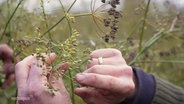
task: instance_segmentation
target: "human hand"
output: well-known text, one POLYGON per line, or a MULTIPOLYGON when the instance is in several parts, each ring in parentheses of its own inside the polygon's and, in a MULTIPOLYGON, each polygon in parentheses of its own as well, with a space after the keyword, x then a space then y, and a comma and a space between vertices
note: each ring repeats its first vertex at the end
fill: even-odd
MULTIPOLYGON (((15 68, 15 72, 16 80, 18 88, 17 104, 71 104, 70 96, 69 95, 65 87, 64 86, 62 79, 58 78, 58 79, 51 76, 50 77, 48 72, 50 71, 49 66, 54 60, 56 56, 54 53, 49 54, 51 55, 44 55, 45 59, 44 57, 45 62, 43 64, 43 61, 39 60, 35 55, 26 57, 26 58, 18 63, 15 68), (54 89, 58 89, 59 87, 59 91, 54 92, 54 94, 50 94, 47 90, 49 89, 48 85, 54 89)), ((59 68, 63 71, 61 72, 65 72, 68 68, 68 64, 66 63, 59 68)))
POLYGON ((75 78, 77 82, 83 86, 83 87, 75 89, 75 93, 81 97, 87 104, 118 104, 125 100, 130 98, 134 96, 136 92, 136 80, 135 80, 133 71, 131 67, 127 65, 123 57, 122 56, 121 52, 115 49, 98 49, 100 50, 93 51, 90 56, 92 59, 87 65, 87 70, 86 70, 82 73, 77 74, 75 78), (99 57, 103 57, 103 59, 99 59, 99 57), (99 62, 103 60, 103 63, 99 62))
POLYGON ((2 60, 3 64, 3 73, 4 73, 6 77, 5 82, 4 81, 1 87, 5 89, 6 88, 14 81, 14 76, 15 78, 14 73, 14 63, 13 59, 14 57, 13 53, 14 54, 12 49, 6 44, 1 44, 0 47, 0 60, 2 60))

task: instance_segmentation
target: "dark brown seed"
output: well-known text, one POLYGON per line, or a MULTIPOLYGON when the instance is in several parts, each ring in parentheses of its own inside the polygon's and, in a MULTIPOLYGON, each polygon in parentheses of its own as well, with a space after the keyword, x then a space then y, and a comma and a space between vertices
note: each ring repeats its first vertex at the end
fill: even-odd
POLYGON ((111 20, 110 16, 109 18, 104 19, 104 26, 108 27, 110 24, 111 20))
POLYGON ((111 39, 114 40, 115 38, 115 36, 111 36, 111 39))
POLYGON ((108 36, 110 35, 105 35, 104 39, 105 37, 105 42, 109 42, 110 37, 108 36))
POLYGON ((5 32, 5 34, 8 38, 9 37, 11 33, 9 32, 5 32))
POLYGON ((115 8, 116 8, 116 5, 115 4, 111 4, 112 7, 115 8))
POLYGON ((109 15, 114 15, 115 11, 115 9, 114 8, 110 8, 108 12, 109 15))
POLYGON ((112 27, 111 25, 111 29, 117 31, 118 27, 117 25, 113 25, 112 27))
POLYGON ((111 30, 110 34, 110 38, 114 40, 115 39, 115 35, 117 31, 111 30))
POLYGON ((115 20, 111 23, 115 24, 119 22, 118 19, 113 19, 115 20))
POLYGON ((120 3, 119 0, 111 0, 110 3, 110 5, 114 8, 116 8, 116 4, 117 5, 120 3))
POLYGON ((128 37, 130 38, 127 38, 127 40, 130 46, 134 46, 134 42, 132 37, 128 37))
POLYGON ((118 31, 111 30, 110 35, 116 35, 114 34, 118 31))
POLYGON ((112 40, 113 39, 114 41, 115 38, 115 34, 111 34, 110 36, 112 40))
POLYGON ((105 0, 101 0, 102 3, 105 3, 105 0))
POLYGON ((160 52, 159 54, 161 57, 164 56, 164 52, 160 52))
POLYGON ((115 0, 117 5, 119 5, 120 4, 120 0, 115 0))
POLYGON ((121 15, 118 11, 117 11, 115 11, 113 15, 115 19, 116 17, 116 19, 122 16, 121 15))

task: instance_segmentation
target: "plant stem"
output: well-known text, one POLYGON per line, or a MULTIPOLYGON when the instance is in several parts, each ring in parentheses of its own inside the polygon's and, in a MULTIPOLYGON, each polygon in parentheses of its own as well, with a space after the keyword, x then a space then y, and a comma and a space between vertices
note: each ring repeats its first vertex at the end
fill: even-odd
POLYGON ((0 42, 2 40, 4 36, 9 24, 10 24, 10 22, 15 14, 17 10, 21 4, 23 0, 20 0, 18 4, 10 17, 7 22, 5 26, 5 28, 0 38, 0 42))
POLYGON ((143 23, 140 35, 140 39, 139 46, 139 51, 141 51, 142 47, 142 43, 145 29, 147 16, 148 14, 150 4, 151 0, 148 0, 147 7, 146 5, 146 10, 144 14, 144 16, 143 23))
MULTIPOLYGON (((9 24, 8 29, 9 35, 8 39, 9 37, 8 42, 9 43, 7 43, 9 46, 12 38, 11 29, 11 24, 9 24)), ((9 19, 10 15, 10 0, 7 0, 7 5, 8 11, 7 9, 8 17, 9 19)))
POLYGON ((77 17, 86 16, 92 15, 92 13, 84 13, 82 14, 74 14, 73 17, 77 17))
POLYGON ((141 49, 136 55, 134 59, 129 63, 129 65, 133 65, 142 54, 146 51, 158 41, 166 35, 167 33, 162 32, 164 31, 160 31, 154 35, 146 44, 145 42, 145 46, 142 48, 141 49))
MULTIPOLYGON (((48 28, 47 17, 46 12, 45 14, 44 2, 45 1, 41 0, 41 4, 42 12, 43 14, 46 27, 47 28, 48 28)), ((53 39, 52 39, 50 31, 49 30, 48 34, 51 41, 53 41, 53 39)))
MULTIPOLYGON (((45 31, 41 36, 41 38, 44 36, 54 28, 62 21, 67 17, 63 16, 61 19, 52 26, 47 30, 46 29, 46 33, 45 31)), ((69 12, 77 0, 75 0, 72 4, 67 11, 68 12, 69 12)))
POLYGON ((44 36, 54 28, 64 19, 65 19, 65 17, 64 15, 61 19, 52 26, 47 30, 46 29, 46 33, 45 31, 41 36, 41 38, 44 36))
MULTIPOLYGON (((70 80, 71 87, 71 94, 72 100, 72 104, 75 104, 75 99, 74 90, 74 86, 73 82, 74 84, 73 80, 72 80, 70 80)), ((72 74, 71 72, 72 68, 69 68, 68 72, 69 70, 69 75, 70 79, 71 79, 72 79, 72 74)))
POLYGON ((70 32, 70 37, 72 34, 72 30, 70 18, 68 11, 67 13, 66 11, 63 4, 62 4, 61 0, 59 0, 61 6, 63 10, 68 24, 70 32))
POLYGON ((68 12, 69 12, 76 2, 78 0, 75 0, 72 4, 67 11, 68 12))

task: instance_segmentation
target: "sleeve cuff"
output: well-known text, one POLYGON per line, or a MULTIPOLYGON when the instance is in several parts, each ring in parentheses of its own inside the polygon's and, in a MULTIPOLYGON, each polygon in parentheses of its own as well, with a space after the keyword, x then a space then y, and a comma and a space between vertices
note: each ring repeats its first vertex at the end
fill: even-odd
POLYGON ((155 96, 153 100, 153 103, 158 104, 184 104, 184 90, 182 88, 175 85, 167 81, 160 78, 156 75, 154 75, 154 76, 156 80, 156 91, 155 96))
POLYGON ((137 78, 137 85, 138 83, 137 88, 138 86, 137 91, 137 92, 135 96, 131 99, 129 99, 125 100, 123 103, 120 104, 151 104, 152 101, 155 94, 156 87, 156 83, 154 77, 151 75, 144 72, 140 69, 133 67, 132 68, 133 70, 135 75, 137 78))

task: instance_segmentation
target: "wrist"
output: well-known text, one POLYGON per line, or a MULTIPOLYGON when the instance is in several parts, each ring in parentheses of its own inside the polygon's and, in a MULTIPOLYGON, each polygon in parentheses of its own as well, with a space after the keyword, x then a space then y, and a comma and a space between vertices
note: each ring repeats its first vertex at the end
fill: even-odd
POLYGON ((133 98, 131 99, 133 99, 132 103, 128 103, 126 104, 133 104, 133 103, 138 104, 151 104, 153 97, 155 93, 155 86, 156 86, 154 77, 151 75, 147 73, 146 73, 140 69, 138 68, 132 67, 134 73, 137 80, 136 79, 137 83, 136 81, 137 90, 133 98))
POLYGON ((138 86, 138 79, 135 72, 134 72, 132 68, 132 75, 133 73, 132 79, 135 87, 134 88, 134 89, 130 95, 121 103, 119 104, 132 104, 137 94, 138 86))

